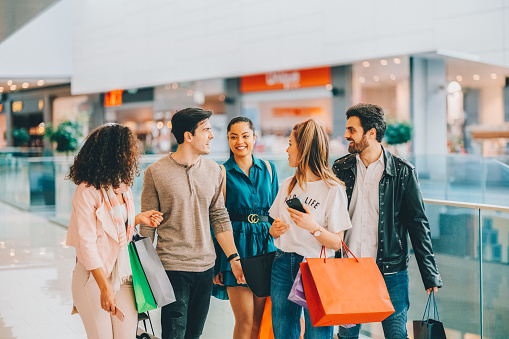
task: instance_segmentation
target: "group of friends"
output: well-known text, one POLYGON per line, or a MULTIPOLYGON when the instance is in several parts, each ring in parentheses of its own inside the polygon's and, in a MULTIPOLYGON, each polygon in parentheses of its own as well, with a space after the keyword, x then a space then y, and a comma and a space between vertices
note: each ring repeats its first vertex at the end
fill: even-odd
MULTIPOLYGON (((329 143, 326 129, 319 120, 312 118, 293 126, 287 150, 289 166, 295 168, 295 174, 279 184, 275 165, 252 155, 257 135, 252 121, 245 117, 235 117, 226 127, 231 157, 221 166, 202 155, 209 154, 213 135, 209 119, 213 112, 191 107, 177 112, 172 117, 172 132, 178 144, 178 149, 152 164, 145 170, 140 213, 136 215, 130 187, 139 171, 139 151, 135 135, 126 127, 119 124, 109 124, 92 131, 76 157, 68 176, 77 186, 72 202, 72 212, 66 244, 75 247, 77 259, 72 281, 72 292, 75 310, 81 316, 88 338, 134 338, 138 320, 127 248, 136 226, 140 224, 140 233, 156 242, 156 250, 174 290, 176 301, 161 308, 162 339, 195 339, 202 335, 212 295, 220 299, 229 299, 235 319, 233 338, 257 339, 266 299, 255 296, 246 284, 240 259, 260 254, 265 240, 269 239, 268 251, 276 251, 271 277, 272 325, 275 339, 299 338, 301 331, 301 316, 304 311, 305 338, 333 338, 333 326, 312 327, 308 310, 287 299, 301 263, 306 258, 319 258, 323 246, 328 257, 338 256, 343 239, 355 256, 374 258, 384 278, 395 312, 382 322, 385 338, 407 338, 406 324, 409 305, 408 250, 407 238, 410 238, 425 289, 430 293, 442 286, 432 249, 430 231, 414 166, 381 146, 386 127, 383 109, 373 104, 359 104, 348 108, 345 137, 349 142, 349 154, 337 160, 329 168, 329 143), (301 200, 306 213, 288 207, 286 201, 296 197, 301 200), (121 322, 118 312, 125 316, 121 322)), ((338 338, 359 338, 359 325, 339 326, 338 338)))

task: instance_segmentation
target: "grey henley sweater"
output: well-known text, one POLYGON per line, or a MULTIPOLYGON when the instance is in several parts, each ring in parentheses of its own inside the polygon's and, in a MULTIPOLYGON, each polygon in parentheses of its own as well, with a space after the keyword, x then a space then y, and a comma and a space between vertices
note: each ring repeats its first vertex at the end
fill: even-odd
MULTIPOLYGON (((156 250, 166 270, 196 272, 203 272, 214 266, 216 256, 210 230, 211 225, 215 234, 233 230, 225 207, 221 188, 224 178, 218 164, 211 160, 200 156, 195 164, 189 167, 178 163, 169 154, 148 167, 145 172, 141 201, 141 211, 157 210, 163 213, 163 220, 157 228, 158 237, 156 250)), ((141 225, 140 232, 143 236, 147 236, 154 240, 155 228, 145 225, 141 225)))

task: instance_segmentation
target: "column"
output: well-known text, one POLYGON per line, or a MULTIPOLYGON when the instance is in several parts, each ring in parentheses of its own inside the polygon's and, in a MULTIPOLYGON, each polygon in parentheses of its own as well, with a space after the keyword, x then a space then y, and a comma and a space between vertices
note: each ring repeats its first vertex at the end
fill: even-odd
POLYGON ((345 65, 343 66, 339 66, 331 67, 331 83, 333 87, 332 93, 333 93, 332 101, 333 115, 333 121, 332 136, 334 139, 343 140, 343 136, 345 132, 346 124, 346 111, 351 105, 352 88, 351 90, 352 82, 352 69, 351 65, 345 65))

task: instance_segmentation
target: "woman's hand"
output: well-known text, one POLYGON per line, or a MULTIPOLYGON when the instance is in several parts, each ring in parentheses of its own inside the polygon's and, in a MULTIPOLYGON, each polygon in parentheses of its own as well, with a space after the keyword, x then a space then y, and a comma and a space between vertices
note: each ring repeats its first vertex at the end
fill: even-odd
POLYGON ((309 231, 309 232, 313 232, 319 228, 319 226, 315 221, 309 212, 309 210, 307 206, 303 206, 307 213, 303 213, 294 209, 287 207, 288 212, 289 210, 290 216, 297 226, 309 231))
POLYGON ((116 304, 114 294, 112 289, 108 283, 105 283, 100 290, 101 292, 100 297, 101 307, 106 311, 114 315, 115 315, 116 311, 116 304))
POLYGON ((149 210, 149 211, 142 212, 135 216, 135 225, 142 223, 152 227, 157 227, 163 220, 162 213, 158 211, 153 210, 149 210))
POLYGON ((224 286, 224 277, 222 272, 219 272, 214 278, 213 283, 216 285, 224 286))
POLYGON ((287 232, 290 226, 290 225, 284 222, 282 218, 278 217, 274 221, 269 229, 269 232, 274 239, 278 238, 278 237, 287 232))

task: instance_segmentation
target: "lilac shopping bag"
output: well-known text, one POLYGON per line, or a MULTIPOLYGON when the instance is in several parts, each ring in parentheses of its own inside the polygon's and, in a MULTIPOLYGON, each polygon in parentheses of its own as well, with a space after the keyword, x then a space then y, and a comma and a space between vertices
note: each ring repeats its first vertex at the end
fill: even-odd
MULTIPOLYGON (((303 307, 307 308, 307 304, 303 287, 301 273, 300 269, 299 269, 288 297, 288 301, 289 300, 293 302, 302 307, 303 307)), ((303 262, 307 261, 304 257, 303 262)))

